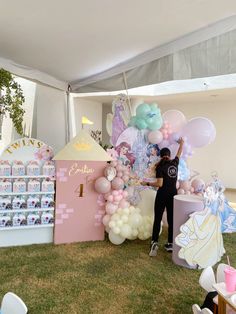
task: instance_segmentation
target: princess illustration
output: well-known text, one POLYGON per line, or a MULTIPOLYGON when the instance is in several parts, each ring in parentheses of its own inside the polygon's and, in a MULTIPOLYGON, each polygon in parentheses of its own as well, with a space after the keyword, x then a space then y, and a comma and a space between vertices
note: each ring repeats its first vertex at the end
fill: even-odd
POLYGON ((117 159, 117 160, 121 160, 123 165, 127 166, 130 165, 132 167, 135 161, 135 157, 134 156, 131 152, 131 146, 126 142, 121 142, 115 149, 118 154, 117 159))
POLYGON ((193 213, 187 222, 180 227, 181 232, 175 239, 176 244, 180 246, 179 257, 186 260, 189 265, 194 267, 205 268, 209 266, 212 266, 219 262, 225 251, 223 244, 222 232, 225 232, 223 228, 230 228, 232 233, 233 225, 232 212, 229 213, 229 206, 223 195, 224 188, 216 176, 213 176, 213 181, 206 188, 204 194, 204 202, 205 206, 203 211, 193 213), (223 218, 224 214, 226 215, 227 219, 223 218))
POLYGON ((157 144, 149 144, 147 148, 147 150, 146 155, 147 155, 149 159, 148 160, 148 167, 151 164, 155 164, 160 160, 160 156, 159 155, 160 150, 157 144))

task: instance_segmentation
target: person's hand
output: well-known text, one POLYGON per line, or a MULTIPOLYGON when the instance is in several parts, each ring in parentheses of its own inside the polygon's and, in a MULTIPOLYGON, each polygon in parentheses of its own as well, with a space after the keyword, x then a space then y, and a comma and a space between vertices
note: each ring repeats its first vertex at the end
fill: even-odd
POLYGON ((183 145, 184 144, 184 140, 181 136, 177 141, 178 144, 183 145))

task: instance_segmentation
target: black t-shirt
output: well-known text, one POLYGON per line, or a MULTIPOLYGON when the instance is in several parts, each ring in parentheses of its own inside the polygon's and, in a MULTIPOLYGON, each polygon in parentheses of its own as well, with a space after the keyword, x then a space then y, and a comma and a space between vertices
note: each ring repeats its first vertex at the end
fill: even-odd
POLYGON ((177 191, 176 186, 177 179, 178 173, 178 169, 179 159, 177 156, 172 160, 167 160, 162 164, 158 166, 157 165, 156 174, 156 178, 163 178, 163 185, 158 190, 158 194, 173 194, 175 195, 177 191))

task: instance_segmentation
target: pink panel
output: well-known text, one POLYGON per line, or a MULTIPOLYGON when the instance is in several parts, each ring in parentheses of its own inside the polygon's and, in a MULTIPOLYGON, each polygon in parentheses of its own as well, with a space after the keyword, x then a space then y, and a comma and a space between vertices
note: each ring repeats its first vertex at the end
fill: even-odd
POLYGON ((103 172, 107 162, 77 161, 56 161, 57 170, 66 169, 65 176, 68 182, 60 182, 64 178, 57 177, 56 188, 56 215, 59 209, 60 216, 64 223, 55 224, 54 235, 54 244, 88 241, 104 240, 104 226, 100 223, 96 222, 95 215, 98 215, 98 208, 97 199, 98 195, 94 189, 94 180, 103 175, 103 172), (77 173, 69 175, 70 168, 77 162, 77 173), (64 209, 63 213, 61 213, 60 209, 64 209), (64 203, 65 207, 61 207, 64 203), (63 219, 63 217, 67 217, 67 219, 63 219))

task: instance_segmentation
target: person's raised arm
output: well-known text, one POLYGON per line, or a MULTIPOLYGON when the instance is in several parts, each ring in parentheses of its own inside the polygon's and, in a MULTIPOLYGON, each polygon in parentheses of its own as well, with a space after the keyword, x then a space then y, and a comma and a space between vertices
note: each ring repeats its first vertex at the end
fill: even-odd
POLYGON ((182 153, 184 141, 182 137, 177 141, 179 145, 179 146, 176 156, 176 157, 180 158, 180 157, 182 153))

